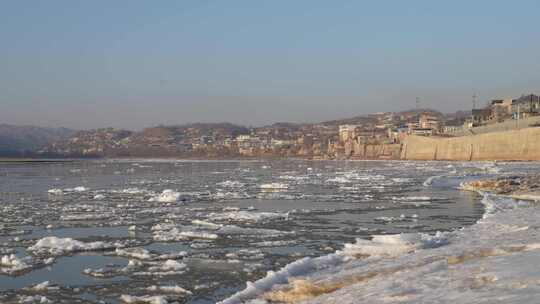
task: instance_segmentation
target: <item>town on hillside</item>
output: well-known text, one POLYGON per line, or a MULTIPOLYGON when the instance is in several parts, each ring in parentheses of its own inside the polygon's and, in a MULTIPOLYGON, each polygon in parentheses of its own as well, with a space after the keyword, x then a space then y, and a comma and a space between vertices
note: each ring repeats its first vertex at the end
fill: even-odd
POLYGON ((486 107, 449 114, 427 109, 418 109, 401 112, 382 112, 347 119, 308 124, 280 123, 262 127, 249 128, 228 123, 199 123, 176 126, 160 126, 148 128, 138 132, 108 128, 76 132, 67 138, 56 140, 40 150, 38 155, 70 157, 183 157, 187 158, 288 157, 297 157, 313 159, 396 159, 400 150, 399 145, 409 136, 454 137, 540 126, 540 96, 529 94, 517 98, 491 100, 486 107))

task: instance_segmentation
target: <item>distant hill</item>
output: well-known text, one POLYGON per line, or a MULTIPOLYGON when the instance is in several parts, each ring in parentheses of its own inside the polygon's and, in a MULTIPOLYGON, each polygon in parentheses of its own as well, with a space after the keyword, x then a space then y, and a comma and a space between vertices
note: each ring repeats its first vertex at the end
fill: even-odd
POLYGON ((375 117, 370 117, 366 115, 362 116, 356 116, 351 118, 347 118, 335 120, 321 122, 320 124, 326 125, 328 126, 332 125, 333 126, 351 124, 359 124, 357 125, 366 124, 372 124, 376 122, 377 121, 375 117))
POLYGON ((412 109, 399 112, 396 113, 396 115, 410 116, 414 116, 423 113, 430 113, 428 114, 435 116, 442 117, 445 115, 439 111, 427 108, 420 108, 418 109, 412 109))
POLYGON ((195 129, 202 135, 207 135, 213 132, 218 131, 224 134, 235 136, 242 134, 249 134, 249 130, 247 127, 225 122, 220 123, 194 123, 181 125, 169 126, 164 126, 164 128, 174 129, 178 132, 184 132, 189 129, 195 129))
POLYGON ((47 128, 31 126, 17 126, 5 124, 0 124, 0 155, 4 155, 15 156, 22 153, 29 152, 34 152, 53 142, 66 138, 74 134, 75 131, 65 128, 47 128))

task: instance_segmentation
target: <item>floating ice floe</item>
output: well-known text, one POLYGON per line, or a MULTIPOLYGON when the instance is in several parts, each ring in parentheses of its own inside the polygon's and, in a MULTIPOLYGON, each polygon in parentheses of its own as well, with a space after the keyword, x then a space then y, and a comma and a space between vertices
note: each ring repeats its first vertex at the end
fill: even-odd
POLYGON ((284 240, 281 240, 277 241, 264 241, 260 242, 252 243, 253 246, 260 247, 280 247, 293 245, 297 243, 299 241, 294 240, 290 240, 286 241, 284 240))
POLYGON ((387 235, 374 235, 371 240, 357 239, 355 244, 346 244, 344 248, 340 253, 349 256, 357 257, 360 256, 385 256, 394 257, 420 249, 433 248, 439 247, 449 243, 448 234, 438 232, 437 234, 433 235, 414 233, 409 234, 387 235))
POLYGON ((410 221, 417 221, 418 216, 417 214, 409 215, 402 214, 398 217, 386 217, 388 216, 376 217, 374 220, 374 221, 379 222, 386 222, 390 223, 391 222, 410 221))
POLYGON ((0 274, 6 274, 10 275, 32 269, 32 265, 28 263, 28 259, 25 260, 20 258, 13 254, 5 255, 0 258, 0 274))
POLYGON ((444 176, 441 175, 435 175, 437 176, 432 176, 428 178, 423 182, 423 186, 426 187, 428 187, 432 185, 435 180, 440 179, 444 176))
POLYGON ((302 181, 307 180, 311 177, 307 176, 291 175, 282 175, 278 177, 279 179, 295 181, 302 181))
POLYGON ((209 228, 212 229, 218 229, 222 227, 223 225, 212 223, 207 221, 197 220, 193 220, 192 223, 194 225, 196 225, 209 228))
POLYGON ((210 198, 214 200, 225 200, 244 199, 252 197, 247 193, 245 192, 229 192, 231 191, 223 192, 219 191, 210 195, 210 198))
POLYGON ((58 195, 63 195, 63 193, 64 193, 62 189, 60 189, 54 188, 56 189, 52 189, 48 190, 48 194, 53 195, 60 196, 58 195))
POLYGON ((275 237, 294 233, 292 232, 284 231, 272 229, 258 228, 241 227, 233 225, 225 225, 217 224, 205 221, 198 220, 194 220, 192 223, 199 226, 204 228, 210 230, 218 235, 244 235, 266 237, 275 237))
POLYGON ((149 191, 144 189, 140 189, 135 187, 136 188, 129 188, 123 189, 117 192, 127 194, 145 194, 149 192, 149 191))
POLYGON ((237 251, 226 254, 226 257, 230 259, 245 260, 260 260, 264 258, 265 254, 260 250, 256 249, 252 250, 248 249, 242 249, 237 251))
POLYGON ((61 215, 60 218, 63 221, 78 221, 97 220, 101 220, 108 219, 112 217, 112 214, 104 213, 96 214, 98 213, 82 213, 78 214, 69 214, 61 215))
POLYGON ((327 183, 351 183, 352 181, 345 177, 338 177, 340 176, 332 178, 326 180, 327 183))
MULTIPOLYGON (((140 276, 168 276, 184 274, 187 270, 187 265, 181 262, 174 260, 167 260, 164 262, 148 262, 151 266, 145 271, 139 271, 133 272, 133 275, 140 276)), ((144 263, 137 265, 138 264, 127 265, 133 267, 142 266, 146 265, 144 263)))
POLYGON ((140 303, 155 304, 168 304, 170 299, 166 296, 160 295, 153 296, 147 295, 141 296, 121 295, 120 300, 124 303, 133 304, 131 303, 135 303, 142 304, 140 303))
POLYGON ((406 183, 411 181, 413 179, 409 178, 392 178, 392 181, 396 183, 406 183))
POLYGON ((181 287, 176 285, 174 286, 158 286, 154 285, 147 288, 146 289, 147 291, 156 292, 168 293, 181 294, 185 294, 190 295, 193 293, 192 292, 181 287))
POLYGON ((40 291, 57 290, 61 288, 57 286, 53 286, 50 282, 51 281, 44 281, 44 282, 37 284, 29 288, 30 290, 35 291, 40 291))
POLYGON ((166 242, 186 240, 193 239, 208 239, 213 240, 218 238, 218 235, 216 234, 203 231, 182 230, 177 227, 167 229, 153 229, 153 239, 156 241, 166 242))
POLYGON ((62 191, 66 192, 84 192, 89 190, 89 188, 83 186, 79 186, 77 187, 71 188, 67 188, 62 191))
POLYGON ((214 213, 208 214, 208 218, 215 221, 227 221, 250 222, 259 222, 275 220, 287 220, 289 217, 289 213, 267 212, 238 211, 232 211, 234 212, 214 213))
POLYGON ((149 201, 154 202, 174 203, 179 201, 181 196, 181 193, 175 191, 170 189, 165 189, 167 190, 163 190, 163 192, 157 196, 150 198, 149 201))
POLYGON ((123 244, 119 243, 110 243, 98 241, 96 242, 84 242, 72 239, 73 238, 60 238, 53 236, 45 237, 36 242, 33 246, 29 247, 28 250, 39 254, 43 254, 60 255, 72 253, 76 252, 89 251, 103 250, 108 249, 113 249, 119 247, 123 247, 123 244))
POLYGON ((143 248, 117 248, 114 253, 115 255, 128 258, 132 258, 142 260, 150 260, 156 257, 147 250, 143 248))
POLYGON ((289 188, 289 185, 284 183, 270 183, 266 184, 261 184, 259 187, 263 190, 274 191, 281 190, 285 190, 289 188))
POLYGON ((400 203, 406 205, 412 205, 418 207, 428 205, 430 205, 434 199, 430 197, 426 196, 412 196, 408 197, 392 197, 392 200, 400 203))
POLYGON ((214 232, 218 234, 229 235, 240 235, 265 238, 272 237, 277 237, 289 234, 293 234, 294 232, 283 231, 279 230, 272 229, 256 228, 248 228, 231 225, 225 225, 214 232))
POLYGON ((241 188, 245 186, 245 184, 238 181, 234 181, 226 180, 226 181, 215 184, 219 187, 232 188, 241 188))
POLYGON ((21 296, 19 300, 19 303, 24 304, 46 304, 53 303, 51 300, 44 296, 38 295, 34 295, 36 296, 21 296))

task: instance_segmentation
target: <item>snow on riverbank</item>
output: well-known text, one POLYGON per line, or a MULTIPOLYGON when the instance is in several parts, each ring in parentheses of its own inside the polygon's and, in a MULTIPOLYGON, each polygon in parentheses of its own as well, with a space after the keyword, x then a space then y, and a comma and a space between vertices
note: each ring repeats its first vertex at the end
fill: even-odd
POLYGON ((474 225, 455 231, 432 235, 420 234, 410 234, 375 236, 370 240, 358 239, 356 243, 346 245, 344 249, 333 254, 316 258, 305 258, 290 264, 276 272, 269 272, 266 277, 253 283, 248 283, 245 289, 220 303, 225 304, 248 303, 256 304, 269 303, 366 303, 537 303, 540 295, 540 272, 537 265, 540 260, 540 207, 530 203, 485 193, 482 202, 486 207, 486 215, 474 225))

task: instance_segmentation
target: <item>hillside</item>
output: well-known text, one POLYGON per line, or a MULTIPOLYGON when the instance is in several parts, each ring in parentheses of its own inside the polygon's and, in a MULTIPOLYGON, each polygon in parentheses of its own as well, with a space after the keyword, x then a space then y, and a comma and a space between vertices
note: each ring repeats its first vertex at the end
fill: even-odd
POLYGON ((68 137, 75 133, 74 131, 66 128, 47 128, 31 126, 17 126, 5 124, 0 124, 0 155, 14 155, 27 151, 36 151, 51 143, 68 137))

